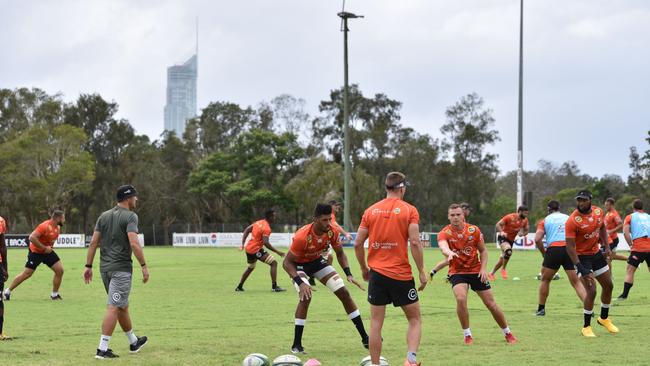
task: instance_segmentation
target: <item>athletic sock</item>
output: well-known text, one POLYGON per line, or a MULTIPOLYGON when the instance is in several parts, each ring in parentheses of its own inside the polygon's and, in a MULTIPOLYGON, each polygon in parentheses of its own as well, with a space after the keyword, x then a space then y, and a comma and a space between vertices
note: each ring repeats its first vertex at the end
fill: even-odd
POLYGON ((607 319, 608 317, 609 310, 610 306, 610 304, 606 304, 602 303, 601 306, 601 311, 600 315, 601 319, 607 319))
POLYGON ((365 330, 361 316, 359 311, 358 309, 347 315, 354 324, 359 333, 362 338, 366 338, 369 336, 368 335, 365 330))
POLYGON ((51 292, 51 297, 55 297, 59 295, 59 293, 57 292, 53 292, 55 291, 51 292))
POLYGON ((407 359, 410 363, 415 364, 417 363, 416 352, 411 351, 407 351, 407 356, 406 354, 407 359))
POLYGON ((277 287, 277 283, 276 282, 272 282, 272 289, 275 289, 277 287))
POLYGON ((464 336, 472 336, 471 329, 469 328, 465 328, 467 329, 463 329, 464 336))
POLYGON ((507 326, 504 328, 502 328, 503 334, 506 335, 510 333, 511 333, 511 331, 509 327, 507 326))
POLYGON ((127 336, 129 343, 130 344, 132 345, 136 343, 138 339, 137 340, 137 336, 134 334, 133 330, 129 330, 131 331, 125 332, 126 337, 127 336))
POLYGON ((302 346, 301 341, 304 328, 306 321, 305 319, 300 319, 296 318, 295 320, 295 324, 294 337, 293 346, 302 346))
POLYGON ((538 304, 538 310, 537 310, 538 312, 545 309, 545 304, 538 304))
POLYGON ((3 326, 4 320, 4 316, 0 316, 0 334, 4 333, 3 332, 3 326))
POLYGON ((623 292, 621 296, 625 298, 628 297, 629 293, 630 290, 633 285, 633 283, 624 282, 624 288, 623 292))
POLYGON ((593 310, 589 310, 585 309, 583 310, 584 316, 584 327, 589 327, 591 322, 591 317, 593 313, 593 310))
POLYGON ((434 275, 438 272, 434 269, 431 271, 432 275, 434 275))
POLYGON ((100 342, 98 347, 100 351, 105 351, 108 349, 108 345, 111 338, 111 336, 103 335, 101 335, 100 340, 100 342))

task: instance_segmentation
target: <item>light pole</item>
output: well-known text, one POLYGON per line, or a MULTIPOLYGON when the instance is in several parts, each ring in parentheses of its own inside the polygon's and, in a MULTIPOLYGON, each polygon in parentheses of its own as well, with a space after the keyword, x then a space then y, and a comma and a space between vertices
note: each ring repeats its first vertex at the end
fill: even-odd
POLYGON ((344 87, 343 110, 344 149, 343 153, 344 167, 344 226, 346 230, 350 230, 351 226, 350 215, 350 188, 351 174, 350 157, 349 124, 349 105, 348 96, 349 92, 348 77, 348 19, 363 18, 363 16, 358 15, 348 12, 342 11, 337 14, 342 20, 341 29, 344 34, 344 87))
POLYGON ((518 104, 518 148, 517 161, 518 165, 517 172, 517 207, 521 206, 524 202, 523 195, 524 197, 523 186, 523 0, 520 0, 520 23, 519 62, 519 81, 518 104))

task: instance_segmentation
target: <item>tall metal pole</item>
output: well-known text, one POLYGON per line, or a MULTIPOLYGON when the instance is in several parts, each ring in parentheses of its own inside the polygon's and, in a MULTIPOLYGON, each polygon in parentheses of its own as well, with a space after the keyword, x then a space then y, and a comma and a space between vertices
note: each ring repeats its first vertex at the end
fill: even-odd
POLYGON ((517 176, 517 205, 518 207, 522 205, 524 201, 523 196, 524 196, 523 187, 523 0, 520 0, 520 27, 519 58, 519 85, 518 108, 518 150, 517 159, 518 163, 517 176))
POLYGON ((344 160, 344 226, 346 230, 351 230, 350 205, 350 187, 351 175, 349 129, 349 100, 348 65, 348 17, 343 15, 344 49, 344 84, 343 117, 344 141, 344 152, 343 156, 344 160))

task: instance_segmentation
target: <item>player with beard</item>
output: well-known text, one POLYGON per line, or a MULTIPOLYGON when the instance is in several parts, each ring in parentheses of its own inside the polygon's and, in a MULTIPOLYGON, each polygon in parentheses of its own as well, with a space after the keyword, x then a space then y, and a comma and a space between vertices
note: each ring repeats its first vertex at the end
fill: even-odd
POLYGON ((53 247, 60 233, 60 227, 64 225, 65 219, 65 213, 60 210, 54 210, 50 219, 39 224, 29 237, 30 242, 28 255, 24 270, 18 275, 14 279, 10 286, 4 290, 4 296, 5 300, 10 300, 12 291, 24 281, 31 277, 38 266, 42 263, 46 264, 54 273, 52 291, 50 298, 53 300, 63 300, 58 292, 62 281, 64 269, 60 259, 53 249, 53 247))
POLYGON ((501 275, 504 280, 508 278, 506 267, 513 252, 514 241, 517 235, 526 236, 529 230, 528 213, 529 211, 527 207, 522 205, 518 207, 517 212, 506 215, 496 224, 497 240, 502 251, 502 254, 492 271, 488 274, 489 280, 494 280, 496 271, 502 267, 501 271, 501 275))
POLYGON ((650 215, 644 212, 643 207, 643 202, 638 199, 633 202, 634 213, 626 216, 623 229, 625 238, 631 249, 627 267, 623 293, 619 296, 617 300, 623 300, 627 299, 630 290, 633 285, 635 272, 640 264, 645 261, 650 271, 650 215))
POLYGON ((364 347, 368 348, 368 339, 359 310, 341 278, 334 268, 323 257, 323 252, 328 246, 332 247, 342 268, 346 275, 348 281, 363 289, 353 276, 349 267, 348 260, 341 246, 338 228, 331 225, 332 207, 328 204, 317 204, 314 211, 313 222, 300 228, 294 235, 290 248, 283 261, 283 267, 293 280, 299 295, 299 301, 295 313, 294 341, 290 351, 295 354, 306 353, 302 344, 302 337, 312 296, 312 289, 308 282, 308 277, 314 277, 333 292, 341 302, 349 318, 355 326, 360 336, 364 347))
POLYGON ((546 316, 545 307, 550 288, 550 284, 560 267, 562 266, 576 292, 580 300, 584 302, 585 294, 585 290, 576 272, 575 267, 572 262, 566 251, 565 230, 565 225, 569 216, 560 212, 560 204, 557 200, 552 200, 547 203, 548 215, 538 224, 535 236, 535 242, 544 259, 543 260, 542 269, 540 277, 541 281, 539 291, 539 301, 536 316, 546 316), (546 247, 542 240, 546 236, 546 247))
POLYGON ((566 250, 575 266, 587 293, 584 300, 584 324, 581 332, 584 337, 596 337, 591 326, 591 320, 595 298, 597 293, 595 278, 602 287, 601 300, 601 312, 597 322, 604 327, 611 333, 618 333, 619 329, 615 326, 609 318, 609 311, 613 287, 610 270, 605 256, 609 256, 611 252, 608 243, 608 238, 605 226, 604 213, 602 209, 596 206, 592 206, 592 193, 587 190, 581 190, 576 196, 577 208, 569 217, 565 225, 566 250), (604 256, 599 247, 599 241, 604 249, 604 256))
MULTIPOLYGON (((618 247, 619 241, 618 233, 623 227, 623 221, 614 206, 615 200, 611 197, 606 200, 604 205, 606 213, 605 218, 605 223, 607 231, 610 250, 611 250, 611 260, 620 260, 627 260, 627 257, 616 253, 617 245, 618 247)), ((610 262, 611 267, 611 261, 610 262)))
MULTIPOLYGON (((445 259, 437 263, 434 268, 430 271, 430 278, 433 279, 433 276, 439 271, 445 267, 449 265, 449 264, 446 258, 445 259)), ((467 203, 464 202, 460 204, 460 208, 461 208, 463 213, 464 219, 467 222, 472 211, 471 206, 467 203)))

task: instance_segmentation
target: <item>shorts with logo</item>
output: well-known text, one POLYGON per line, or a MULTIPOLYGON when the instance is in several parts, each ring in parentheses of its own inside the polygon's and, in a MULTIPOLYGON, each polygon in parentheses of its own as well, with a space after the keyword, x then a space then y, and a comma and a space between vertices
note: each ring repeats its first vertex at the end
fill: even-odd
POLYGON ((247 262, 249 263, 253 263, 257 261, 258 260, 262 261, 261 257, 262 258, 267 253, 264 249, 260 249, 259 251, 253 254, 246 252, 247 262))
POLYGON ((476 292, 483 291, 491 289, 491 285, 490 285, 489 281, 485 283, 481 282, 480 278, 478 273, 473 273, 471 274, 454 274, 450 275, 449 279, 452 288, 457 285, 465 283, 469 285, 472 290, 476 292))
POLYGON ((599 251, 593 255, 579 255, 578 257, 581 264, 588 270, 593 271, 595 277, 597 277, 609 270, 609 267, 603 253, 599 251))
POLYGON ((132 273, 120 271, 111 271, 109 272, 101 272, 102 280, 106 291, 108 295, 108 305, 112 305, 119 308, 125 308, 128 304, 128 299, 130 294, 132 281, 132 273))
POLYGON ((645 261, 648 267, 650 268, 650 252, 642 252, 632 251, 629 256, 627 262, 629 264, 633 266, 638 268, 638 267, 641 263, 645 261))
POLYGON ((504 243, 506 243, 510 244, 511 247, 513 247, 514 243, 506 237, 501 235, 498 235, 497 238, 498 244, 500 245, 504 243))
POLYGON ((556 246, 554 247, 548 247, 544 256, 543 267, 555 270, 557 270, 562 266, 565 271, 570 270, 575 270, 575 267, 568 254, 565 246, 556 246))
POLYGON ((369 273, 368 298, 369 304, 380 306, 392 303, 395 307, 407 305, 418 302, 418 294, 415 287, 415 283, 413 279, 405 281, 397 280, 390 278, 372 270, 369 273))
POLYGON ((56 263, 61 260, 60 259, 57 254, 53 251, 49 253, 37 253, 29 251, 25 267, 34 270, 42 263, 46 264, 50 268, 56 263))
POLYGON ((305 274, 309 277, 314 277, 320 280, 327 275, 335 271, 334 267, 333 267, 327 262, 327 258, 320 257, 310 262, 302 263, 295 263, 297 272, 301 272, 305 274))

